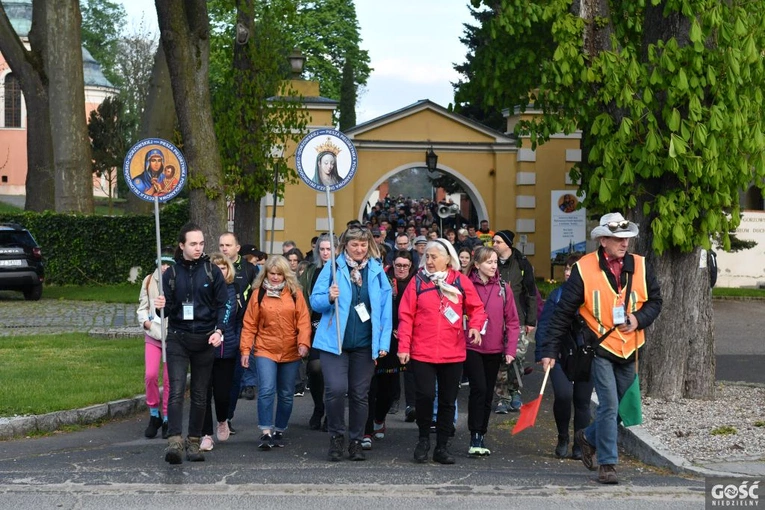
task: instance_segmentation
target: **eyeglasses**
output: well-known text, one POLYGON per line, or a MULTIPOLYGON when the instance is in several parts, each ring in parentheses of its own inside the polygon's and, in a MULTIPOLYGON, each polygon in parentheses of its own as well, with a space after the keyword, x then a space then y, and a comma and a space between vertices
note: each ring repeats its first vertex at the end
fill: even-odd
POLYGON ((411 264, 394 264, 395 268, 400 269, 409 269, 411 266, 411 264))
POLYGON ((606 225, 611 232, 615 232, 620 229, 624 230, 628 229, 630 222, 626 220, 625 221, 617 222, 610 222, 606 225))

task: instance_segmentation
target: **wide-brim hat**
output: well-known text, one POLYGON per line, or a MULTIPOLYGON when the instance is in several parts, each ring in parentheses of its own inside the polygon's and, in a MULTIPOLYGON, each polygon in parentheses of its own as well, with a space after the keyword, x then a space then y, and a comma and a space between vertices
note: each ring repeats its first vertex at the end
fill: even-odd
POLYGON ((639 235, 639 227, 634 223, 626 220, 620 212, 604 214, 600 220, 599 225, 591 231, 591 239, 595 240, 602 237, 633 238, 639 235))

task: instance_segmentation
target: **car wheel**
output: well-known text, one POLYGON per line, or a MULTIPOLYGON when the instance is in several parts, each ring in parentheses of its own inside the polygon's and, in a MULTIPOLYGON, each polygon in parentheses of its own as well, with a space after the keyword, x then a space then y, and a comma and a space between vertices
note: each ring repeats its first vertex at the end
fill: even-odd
POLYGON ((40 300, 42 295, 42 285, 34 285, 36 286, 29 287, 24 289, 23 292, 25 300, 29 300, 34 301, 40 300))

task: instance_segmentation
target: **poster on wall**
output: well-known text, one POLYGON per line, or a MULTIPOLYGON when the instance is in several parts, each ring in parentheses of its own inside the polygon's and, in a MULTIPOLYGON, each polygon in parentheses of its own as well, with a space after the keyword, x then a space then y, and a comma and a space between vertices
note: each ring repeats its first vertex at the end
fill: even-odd
POLYGON ((570 253, 576 252, 584 253, 586 248, 586 210, 579 207, 581 200, 573 190, 552 190, 551 195, 551 260, 561 261, 570 253))

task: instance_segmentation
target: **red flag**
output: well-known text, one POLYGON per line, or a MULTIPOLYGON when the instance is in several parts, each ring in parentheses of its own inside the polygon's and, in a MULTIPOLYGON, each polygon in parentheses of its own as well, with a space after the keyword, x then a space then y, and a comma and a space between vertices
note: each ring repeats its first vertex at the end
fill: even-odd
POLYGON ((512 431, 512 436, 527 428, 534 426, 539 410, 550 369, 548 368, 545 375, 539 396, 532 401, 522 405, 520 411, 520 415, 512 431))

